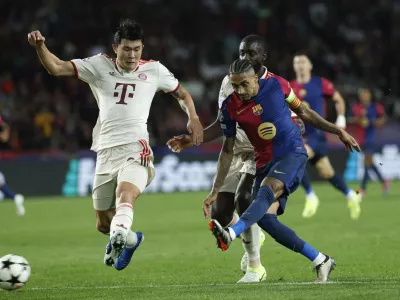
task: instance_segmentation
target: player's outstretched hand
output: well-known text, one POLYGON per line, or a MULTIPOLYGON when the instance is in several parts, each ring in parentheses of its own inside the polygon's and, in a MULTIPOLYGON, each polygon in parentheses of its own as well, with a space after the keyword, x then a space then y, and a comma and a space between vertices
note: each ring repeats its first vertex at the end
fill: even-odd
POLYGON ((45 41, 45 36, 44 38, 40 32, 41 31, 33 31, 29 33, 28 34, 28 41, 31 46, 36 48, 37 47, 41 46, 45 41))
POLYGON ((167 145, 171 151, 178 153, 185 149, 193 146, 193 141, 191 136, 190 135, 182 134, 184 135, 176 136, 175 136, 169 140, 168 139, 167 145))
POLYGON ((353 152, 353 148, 358 152, 362 151, 361 150, 359 145, 355 139, 349 134, 344 130, 342 129, 340 134, 338 136, 345 146, 347 150, 353 152))
POLYGON ((197 146, 201 144, 203 141, 203 128, 200 121, 198 117, 197 117, 193 119, 189 119, 187 126, 188 132, 192 135, 193 143, 193 144, 197 146))
POLYGON ((207 197, 203 202, 203 210, 204 216, 206 219, 210 218, 211 214, 211 207, 213 203, 216 199, 217 198, 217 194, 210 193, 207 197))

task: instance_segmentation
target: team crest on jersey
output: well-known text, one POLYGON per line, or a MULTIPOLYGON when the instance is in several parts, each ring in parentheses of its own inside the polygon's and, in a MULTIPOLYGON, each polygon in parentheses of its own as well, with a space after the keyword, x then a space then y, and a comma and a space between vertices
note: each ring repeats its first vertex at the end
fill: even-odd
POLYGON ((252 108, 254 115, 258 115, 257 116, 262 114, 263 112, 263 110, 260 104, 258 104, 252 107, 252 108))
POLYGON ((276 133, 276 128, 273 123, 265 122, 258 126, 258 131, 259 137, 265 140, 269 140, 275 137, 276 133))
POLYGON ((143 73, 140 73, 138 76, 140 79, 145 80, 147 79, 147 75, 143 73))
POLYGON ((299 92, 300 97, 304 98, 305 95, 306 97, 307 91, 305 89, 301 89, 299 92))

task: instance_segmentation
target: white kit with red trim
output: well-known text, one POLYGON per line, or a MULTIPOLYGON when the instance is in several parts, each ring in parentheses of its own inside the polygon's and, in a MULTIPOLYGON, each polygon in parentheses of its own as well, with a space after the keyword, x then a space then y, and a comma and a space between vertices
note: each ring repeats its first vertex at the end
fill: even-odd
MULTIPOLYGON (((93 139, 92 150, 97 151, 104 149, 140 141, 141 140, 145 141, 147 146, 149 137, 147 130, 147 122, 152 101, 154 96, 157 91, 163 91, 167 93, 176 91, 179 86, 179 82, 169 70, 158 61, 151 61, 140 60, 138 67, 133 72, 126 72, 117 65, 116 61, 103 54, 101 54, 84 59, 75 59, 71 61, 75 69, 77 77, 87 83, 88 83, 97 101, 99 109, 99 115, 96 126, 93 130, 93 139)), ((146 152, 145 157, 149 157, 146 152)))

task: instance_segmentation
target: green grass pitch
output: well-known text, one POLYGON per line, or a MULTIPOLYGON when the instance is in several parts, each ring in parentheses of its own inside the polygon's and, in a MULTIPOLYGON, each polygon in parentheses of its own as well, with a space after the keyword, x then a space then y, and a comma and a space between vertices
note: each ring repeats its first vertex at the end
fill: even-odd
POLYGON ((225 299, 400 299, 400 186, 398 182, 393 182, 390 196, 382 197, 379 184, 370 184, 367 195, 362 204, 361 220, 351 221, 344 197, 326 184, 316 184, 315 189, 321 200, 320 208, 316 216, 306 220, 301 217, 305 193, 298 191, 290 198, 285 215, 281 217, 281 221, 293 228, 299 236, 320 250, 336 258, 337 266, 331 277, 332 283, 323 285, 312 284, 316 274, 312 272, 312 264, 299 254, 292 253, 268 237, 262 250, 262 261, 268 272, 268 280, 260 284, 242 285, 234 284, 242 275, 239 268, 243 252, 241 243, 238 239, 226 253, 216 248, 214 240, 202 215, 202 201, 207 192, 143 195, 138 201, 135 211, 133 229, 142 231, 146 239, 134 256, 130 266, 121 273, 103 265, 103 256, 107 238, 95 230, 95 219, 90 198, 58 198, 28 199, 26 203, 27 215, 21 218, 15 215, 13 203, 9 201, 0 203, 0 256, 12 253, 24 256, 31 264, 32 272, 28 285, 15 292, 0 291, 0 299, 225 299))

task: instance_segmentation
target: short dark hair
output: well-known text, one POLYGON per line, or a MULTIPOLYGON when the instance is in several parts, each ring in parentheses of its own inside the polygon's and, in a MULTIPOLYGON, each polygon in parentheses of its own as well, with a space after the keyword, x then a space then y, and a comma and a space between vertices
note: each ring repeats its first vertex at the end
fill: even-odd
POLYGON ((294 56, 306 56, 309 60, 311 57, 311 56, 307 50, 299 50, 295 52, 294 56))
POLYGON ((261 36, 252 34, 253 35, 249 35, 244 38, 243 38, 242 42, 244 42, 250 44, 256 43, 261 49, 264 53, 267 53, 268 51, 268 46, 266 40, 262 37, 261 36))
POLYGON ((116 45, 121 43, 122 38, 123 39, 130 40, 141 40, 143 44, 144 42, 144 35, 143 31, 141 27, 138 23, 133 20, 129 19, 125 19, 121 20, 119 25, 116 29, 114 36, 114 42, 116 45))
POLYGON ((239 59, 235 61, 230 65, 229 72, 230 75, 239 74, 245 73, 251 70, 255 71, 253 66, 251 62, 248 59, 242 60, 239 59))

